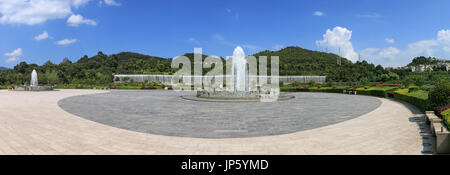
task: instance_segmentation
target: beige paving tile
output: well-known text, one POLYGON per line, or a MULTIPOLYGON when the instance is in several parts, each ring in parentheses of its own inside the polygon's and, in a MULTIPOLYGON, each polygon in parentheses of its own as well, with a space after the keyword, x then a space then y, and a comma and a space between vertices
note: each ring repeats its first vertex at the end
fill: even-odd
POLYGON ((423 148, 418 125, 409 121, 409 117, 424 116, 420 114, 412 114, 410 105, 387 99, 381 99, 382 105, 376 110, 357 118, 344 122, 320 128, 289 134, 277 136, 231 139, 206 139, 171 137, 140 133, 120 129, 89 121, 66 112, 57 106, 58 101, 67 97, 106 92, 91 90, 60 90, 53 92, 24 92, 0 91, 0 154, 36 154, 40 155, 51 154, 98 154, 102 155, 117 154, 200 154, 204 155, 219 154, 300 154, 380 154, 384 155, 397 154, 421 154, 423 148))

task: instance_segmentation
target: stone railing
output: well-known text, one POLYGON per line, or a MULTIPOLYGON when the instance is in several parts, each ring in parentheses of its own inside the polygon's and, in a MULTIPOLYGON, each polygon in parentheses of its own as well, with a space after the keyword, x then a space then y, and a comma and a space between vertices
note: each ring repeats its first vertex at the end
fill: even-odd
POLYGON ((436 152, 439 154, 450 154, 450 133, 446 125, 443 120, 434 114, 434 111, 427 111, 426 114, 426 122, 430 124, 432 134, 436 136, 436 152))

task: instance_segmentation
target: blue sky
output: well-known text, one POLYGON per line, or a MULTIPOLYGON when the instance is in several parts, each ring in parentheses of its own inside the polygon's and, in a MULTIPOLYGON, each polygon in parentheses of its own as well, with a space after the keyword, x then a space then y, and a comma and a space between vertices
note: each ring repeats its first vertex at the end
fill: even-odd
POLYGON ((65 57, 75 61, 84 55, 93 56, 100 50, 107 54, 112 54, 124 51, 132 51, 155 56, 174 57, 189 52, 193 52, 195 47, 201 47, 205 55, 230 56, 237 45, 242 46, 248 55, 263 50, 275 50, 288 46, 299 46, 307 49, 333 52, 338 54, 341 49, 341 55, 355 61, 360 57, 365 60, 386 66, 404 66, 415 56, 434 56, 446 59, 450 58, 450 10, 450 1, 444 0, 423 1, 415 0, 394 1, 382 0, 279 0, 240 0, 196 0, 192 1, 170 0, 155 0, 149 1, 131 0, 0 0, 0 66, 12 67, 21 61, 42 64, 48 60, 58 64, 65 57))

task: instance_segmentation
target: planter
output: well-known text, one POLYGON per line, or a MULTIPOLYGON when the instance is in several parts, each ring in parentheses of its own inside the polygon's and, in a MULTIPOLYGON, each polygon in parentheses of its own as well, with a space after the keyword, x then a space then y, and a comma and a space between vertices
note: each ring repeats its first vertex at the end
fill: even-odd
POLYGON ((441 154, 450 154, 450 133, 446 126, 444 122, 439 122, 441 123, 434 123, 434 131, 436 135, 436 153, 441 154))

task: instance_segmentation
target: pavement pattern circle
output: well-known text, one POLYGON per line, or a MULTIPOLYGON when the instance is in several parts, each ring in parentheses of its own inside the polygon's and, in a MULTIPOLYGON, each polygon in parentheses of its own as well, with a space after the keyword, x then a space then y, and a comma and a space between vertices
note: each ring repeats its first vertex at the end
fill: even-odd
POLYGON ((123 91, 117 90, 108 93, 85 95, 70 97, 61 100, 57 103, 65 111, 86 119, 107 125, 128 130, 159 135, 200 138, 232 138, 270 136, 286 134, 313 129, 342 122, 359 117, 378 108, 382 103, 379 99, 367 96, 321 93, 291 93, 297 98, 287 101, 263 103, 218 103, 192 101, 181 99, 179 96, 194 95, 194 92, 159 91, 123 91))

